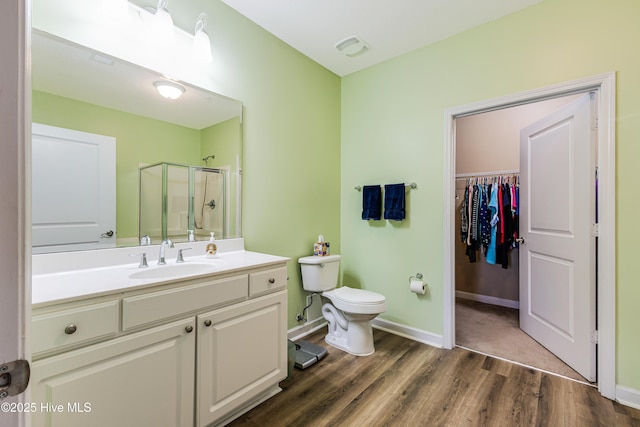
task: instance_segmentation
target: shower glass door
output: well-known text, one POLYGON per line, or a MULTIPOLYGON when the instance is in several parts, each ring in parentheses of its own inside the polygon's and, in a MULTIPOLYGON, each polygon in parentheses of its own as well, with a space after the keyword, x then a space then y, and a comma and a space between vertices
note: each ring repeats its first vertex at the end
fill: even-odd
POLYGON ((188 241, 188 230, 194 230, 195 240, 208 240, 212 231, 217 239, 228 237, 227 216, 225 204, 227 187, 226 171, 218 169, 167 163, 166 162, 140 168, 139 175, 140 180, 139 211, 139 238, 149 236, 154 245, 168 238, 175 242, 188 241))

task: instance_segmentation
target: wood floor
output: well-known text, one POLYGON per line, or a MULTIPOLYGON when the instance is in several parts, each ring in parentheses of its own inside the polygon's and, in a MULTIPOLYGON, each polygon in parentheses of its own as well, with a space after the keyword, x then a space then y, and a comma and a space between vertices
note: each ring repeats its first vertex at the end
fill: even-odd
POLYGON ((303 371, 295 369, 290 378, 281 383, 282 392, 233 422, 230 426, 268 427, 279 426, 528 426, 640 426, 640 411, 623 406, 600 396, 597 388, 458 348, 451 350, 439 349, 374 329, 376 353, 367 357, 356 357, 329 346, 323 340, 324 330, 305 339, 328 348, 329 354, 322 361, 303 371))

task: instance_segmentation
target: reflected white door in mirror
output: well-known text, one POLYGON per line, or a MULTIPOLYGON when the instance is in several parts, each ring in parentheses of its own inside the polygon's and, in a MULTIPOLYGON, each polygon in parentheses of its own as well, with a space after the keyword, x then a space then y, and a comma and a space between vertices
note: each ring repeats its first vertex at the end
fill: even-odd
POLYGON ((115 247, 116 199, 115 163, 116 139, 112 137, 82 132, 34 123, 32 129, 32 216, 33 230, 32 239, 33 253, 45 253, 63 250, 77 250, 115 247))

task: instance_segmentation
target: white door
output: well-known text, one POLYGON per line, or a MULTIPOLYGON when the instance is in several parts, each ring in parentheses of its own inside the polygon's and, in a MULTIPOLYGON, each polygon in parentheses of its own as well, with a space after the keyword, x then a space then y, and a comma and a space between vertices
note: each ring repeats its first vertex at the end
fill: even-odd
MULTIPOLYGON (((28 44, 26 35, 29 30, 26 9, 29 2, 21 1, 0 1, 0 71, 0 127, 2 134, 0 161, 0 234, 2 241, 0 248, 0 288, 2 292, 0 300, 0 369, 8 362, 29 358, 27 341, 29 332, 30 306, 30 251, 28 227, 29 205, 26 195, 29 191, 25 171, 30 150, 24 145, 29 132, 25 127, 25 116, 30 117, 30 105, 27 101, 30 91, 30 76, 26 61, 28 44)), ((11 411, 15 406, 11 406, 5 410, 0 410, 0 425, 9 427, 26 425, 26 411, 11 411)), ((1 397, 5 394, 0 390, 0 403, 14 405, 29 401, 26 392, 16 396, 1 397)), ((0 375, 0 381, 4 386, 7 378, 0 375)))
POLYGON ((520 197, 520 234, 524 241, 520 246, 520 327, 531 336, 590 381, 596 381, 596 347, 591 337, 596 328, 595 303, 595 239, 593 231, 595 222, 595 160, 594 95, 585 94, 574 102, 522 130, 520 138, 520 162, 521 174, 520 197))
POLYGON ((80 250, 115 247, 115 138, 33 123, 32 133, 32 221, 33 225, 32 238, 33 253, 39 253, 66 250, 80 250))

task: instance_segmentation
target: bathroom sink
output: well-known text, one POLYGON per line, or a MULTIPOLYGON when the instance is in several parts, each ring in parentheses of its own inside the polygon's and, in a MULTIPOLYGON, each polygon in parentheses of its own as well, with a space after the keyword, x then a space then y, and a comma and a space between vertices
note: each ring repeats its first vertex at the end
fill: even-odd
POLYGON ((170 264, 159 266, 137 271, 129 275, 129 278, 134 279, 161 279, 175 277, 183 277, 211 273, 217 270, 220 264, 219 262, 196 263, 188 263, 176 264, 170 264))

